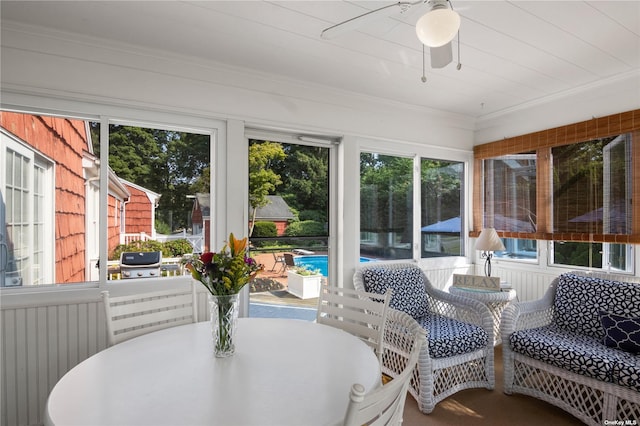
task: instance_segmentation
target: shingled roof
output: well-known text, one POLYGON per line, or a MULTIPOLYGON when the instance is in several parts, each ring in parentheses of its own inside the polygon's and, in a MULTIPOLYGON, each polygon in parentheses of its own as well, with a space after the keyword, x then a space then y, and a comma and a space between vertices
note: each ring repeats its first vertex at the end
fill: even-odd
POLYGON ((266 206, 258 208, 256 212, 256 221, 283 221, 295 219, 295 217, 288 205, 281 196, 269 195, 267 197, 270 202, 266 206))

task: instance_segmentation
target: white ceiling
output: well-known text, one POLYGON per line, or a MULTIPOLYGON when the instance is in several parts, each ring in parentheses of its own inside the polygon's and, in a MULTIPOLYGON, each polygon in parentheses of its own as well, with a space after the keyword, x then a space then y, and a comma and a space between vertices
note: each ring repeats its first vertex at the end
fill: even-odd
POLYGON ((457 50, 454 43, 454 62, 441 70, 430 70, 427 48, 427 83, 422 82, 422 47, 415 34, 414 24, 428 7, 418 4, 405 13, 366 22, 358 29, 331 40, 323 40, 319 35, 324 28, 394 1, 178 1, 1 1, 1 21, 17 21, 177 54, 191 56, 288 78, 341 89, 396 102, 454 112, 477 118, 523 107, 595 87, 640 72, 640 1, 453 1, 453 7, 461 14, 460 47, 461 71, 456 70, 457 50))

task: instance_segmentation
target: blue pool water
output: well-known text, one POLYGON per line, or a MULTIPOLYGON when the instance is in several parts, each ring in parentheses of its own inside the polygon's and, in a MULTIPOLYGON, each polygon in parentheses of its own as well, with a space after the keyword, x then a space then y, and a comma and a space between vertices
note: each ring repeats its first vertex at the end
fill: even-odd
MULTIPOLYGON (((306 255, 304 256, 298 256, 294 258, 294 261, 297 266, 305 266, 310 269, 315 269, 319 270, 324 277, 328 276, 328 255, 306 255)), ((368 262, 372 260, 369 258, 361 257, 359 262, 368 262)))

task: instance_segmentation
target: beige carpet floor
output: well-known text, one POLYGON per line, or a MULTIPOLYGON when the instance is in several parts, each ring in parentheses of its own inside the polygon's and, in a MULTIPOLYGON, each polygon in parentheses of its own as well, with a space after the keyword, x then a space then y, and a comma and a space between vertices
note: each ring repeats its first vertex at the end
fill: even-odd
POLYGON ((506 426, 551 426, 580 425, 584 424, 573 416, 554 406, 534 398, 522 395, 507 395, 503 393, 503 380, 502 357, 500 346, 497 346, 495 354, 496 380, 496 388, 492 391, 484 389, 469 389, 457 393, 437 404, 433 412, 427 415, 420 412, 416 402, 409 394, 406 398, 403 426, 418 426, 422 425, 435 426, 451 425, 506 426))

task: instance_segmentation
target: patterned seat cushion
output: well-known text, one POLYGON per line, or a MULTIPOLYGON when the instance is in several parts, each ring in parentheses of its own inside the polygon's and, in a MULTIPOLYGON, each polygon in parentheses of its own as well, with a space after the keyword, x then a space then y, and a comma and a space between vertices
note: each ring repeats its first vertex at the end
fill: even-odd
POLYGON ((366 291, 374 293, 384 294, 388 288, 392 288, 392 297, 389 306, 394 309, 402 311, 410 315, 415 319, 425 316, 429 313, 428 301, 428 297, 426 293, 424 276, 421 270, 416 267, 398 269, 388 268, 368 268, 363 271, 363 280, 366 291))
POLYGON ((608 347, 602 344, 602 339, 569 331, 564 328, 553 325, 543 327, 516 331, 510 337, 510 344, 513 351, 572 372, 599 380, 620 385, 640 392, 640 361, 639 357, 630 353, 608 347))
POLYGON ((556 292, 554 303, 555 316, 554 321, 557 326, 572 332, 583 334, 602 340, 604 336, 599 314, 601 311, 610 312, 629 317, 640 317, 640 284, 607 280, 594 277, 585 277, 567 273, 561 275, 556 292))
POLYGON ((431 314, 418 318, 417 321, 428 333, 429 353, 432 358, 441 358, 468 353, 486 347, 488 343, 488 336, 485 330, 478 326, 458 321, 444 316, 434 314, 431 314))

